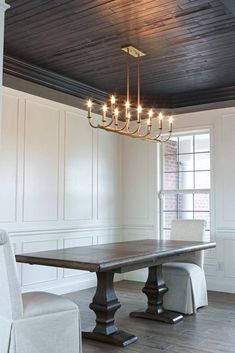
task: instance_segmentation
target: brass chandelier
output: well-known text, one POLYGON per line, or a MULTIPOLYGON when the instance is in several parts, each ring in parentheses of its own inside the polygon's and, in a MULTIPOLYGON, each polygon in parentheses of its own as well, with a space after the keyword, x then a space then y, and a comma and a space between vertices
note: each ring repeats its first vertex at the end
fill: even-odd
POLYGON ((163 127, 165 118, 160 111, 158 114, 154 113, 153 109, 149 109, 147 115, 147 119, 145 118, 146 110, 142 108, 140 98, 140 58, 146 54, 132 46, 126 46, 121 49, 127 53, 127 67, 126 71, 127 83, 127 87, 126 100, 120 111, 116 97, 112 95, 108 104, 104 104, 102 108, 102 118, 101 123, 94 124, 92 114, 92 102, 90 98, 87 103, 88 109, 88 119, 89 123, 92 128, 97 128, 127 136, 155 142, 165 143, 171 138, 173 125, 173 119, 171 115, 168 119, 168 131, 164 134, 163 127), (130 103, 130 73, 129 56, 131 55, 137 59, 137 90, 138 88, 137 97, 137 106, 130 103), (134 124, 130 124, 132 120, 134 124))

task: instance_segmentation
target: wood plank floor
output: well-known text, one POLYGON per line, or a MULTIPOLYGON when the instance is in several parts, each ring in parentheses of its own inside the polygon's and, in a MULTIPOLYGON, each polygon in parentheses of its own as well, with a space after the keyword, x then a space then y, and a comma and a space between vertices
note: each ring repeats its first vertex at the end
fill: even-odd
MULTIPOLYGON (((145 296, 140 292, 143 285, 139 282, 122 281, 115 284, 116 292, 122 306, 118 311, 116 315, 116 322, 119 328, 137 335, 139 339, 137 342, 125 348, 116 347, 105 344, 84 339, 83 342, 83 353, 168 353, 235 353, 235 294, 230 294, 215 292, 209 292, 209 306, 199 310, 196 316, 186 316, 183 322, 172 325, 146 320, 129 318, 129 312, 145 306, 145 296)), ((94 293, 94 288, 65 295, 78 303, 80 308, 83 328, 92 326, 94 323, 94 314, 88 307, 94 293)))

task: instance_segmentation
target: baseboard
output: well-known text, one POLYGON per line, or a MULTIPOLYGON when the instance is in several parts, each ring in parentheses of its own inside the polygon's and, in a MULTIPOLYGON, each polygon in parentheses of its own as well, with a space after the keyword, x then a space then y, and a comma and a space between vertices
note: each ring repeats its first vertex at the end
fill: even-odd
POLYGON ((227 278, 209 277, 207 279, 207 286, 208 290, 221 292, 230 293, 235 293, 235 283, 234 279, 231 278, 230 280, 227 278))

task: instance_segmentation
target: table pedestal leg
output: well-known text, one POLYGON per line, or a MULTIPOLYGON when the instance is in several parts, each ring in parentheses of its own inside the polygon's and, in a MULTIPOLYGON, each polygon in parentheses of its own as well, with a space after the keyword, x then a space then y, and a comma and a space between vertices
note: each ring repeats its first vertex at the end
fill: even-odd
POLYGON ((150 319, 164 322, 173 324, 178 322, 182 320, 183 316, 180 314, 175 312, 169 311, 164 310, 163 303, 163 298, 164 294, 168 291, 168 289, 165 284, 162 274, 162 265, 157 266, 149 267, 149 272, 147 281, 142 291, 145 293, 148 299, 148 308, 144 311, 131 312, 130 317, 150 319))
POLYGON ((95 328, 91 330, 87 330, 83 331, 83 337, 108 343, 113 344, 124 347, 136 341, 137 341, 137 337, 123 331, 118 330, 114 322, 114 317, 115 313, 121 306, 121 305, 117 298, 114 290, 113 283, 114 273, 108 272, 97 272, 97 287, 96 292, 90 307, 96 314, 96 324, 95 328))

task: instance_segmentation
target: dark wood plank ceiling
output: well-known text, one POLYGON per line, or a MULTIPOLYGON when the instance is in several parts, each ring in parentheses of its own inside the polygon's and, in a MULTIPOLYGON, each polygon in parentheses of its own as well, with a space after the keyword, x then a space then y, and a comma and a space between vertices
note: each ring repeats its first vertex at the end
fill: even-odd
MULTIPOLYGON (((69 0, 8 0, 11 7, 6 14, 5 53, 9 55, 76 80, 107 92, 125 92, 125 56, 119 48, 124 44, 131 43, 147 53, 146 57, 142 59, 141 72, 141 93, 150 100, 156 101, 161 98, 163 102, 171 102, 172 107, 209 102, 214 100, 229 99, 235 95, 235 27, 235 17, 230 8, 221 0, 69 0), (221 88, 223 93, 221 97, 219 93, 221 88), (224 92, 229 91, 228 97, 224 92)), ((135 91, 135 63, 134 59, 131 63, 132 71, 132 92, 135 91)))

